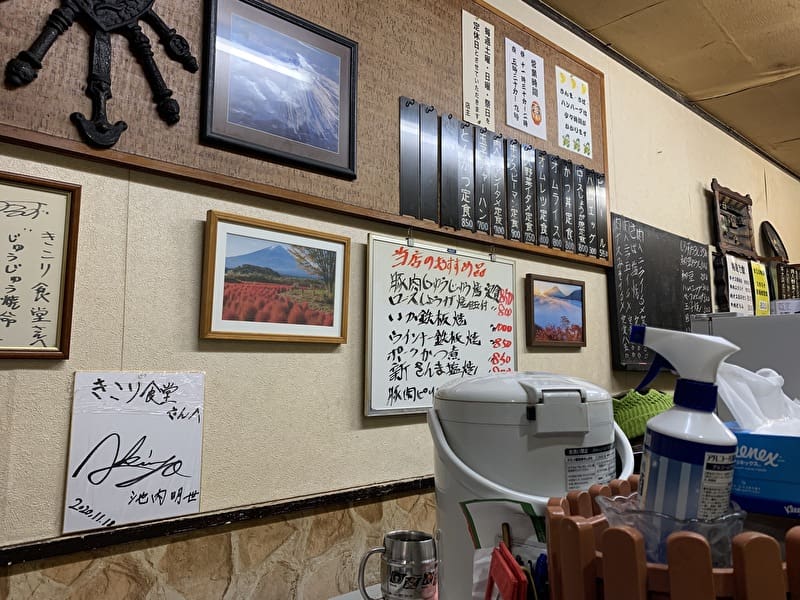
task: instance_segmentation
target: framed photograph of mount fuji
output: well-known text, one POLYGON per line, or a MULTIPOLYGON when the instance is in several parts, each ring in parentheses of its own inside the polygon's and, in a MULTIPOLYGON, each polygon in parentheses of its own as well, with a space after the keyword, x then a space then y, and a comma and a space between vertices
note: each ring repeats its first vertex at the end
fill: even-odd
POLYGON ((207 214, 201 307, 200 336, 206 339, 257 340, 346 344, 347 323, 350 238, 211 210, 207 214))
POLYGON ((206 5, 206 51, 203 90, 203 122, 200 135, 205 143, 237 151, 264 156, 274 161, 351 179, 356 178, 355 163, 357 64, 357 43, 261 0, 210 0, 206 5))
POLYGON ((526 341, 528 346, 554 346, 577 347, 586 346, 585 321, 585 287, 582 281, 545 276, 527 274, 525 284, 526 308, 526 341))

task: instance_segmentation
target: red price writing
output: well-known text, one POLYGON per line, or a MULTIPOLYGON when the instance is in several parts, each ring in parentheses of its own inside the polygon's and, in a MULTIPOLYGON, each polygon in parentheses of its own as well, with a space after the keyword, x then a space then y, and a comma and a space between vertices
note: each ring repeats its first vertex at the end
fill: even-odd
POLYGON ((504 352, 494 352, 490 360, 493 365, 504 365, 510 363, 512 359, 509 355, 504 352))
POLYGON ((491 326, 491 331, 495 332, 511 332, 513 328, 510 324, 497 323, 491 326))
POLYGON ((492 366, 491 372, 496 373, 510 372, 513 370, 509 367, 492 366))
POLYGON ((508 307, 502 305, 498 305, 498 307, 497 312, 498 316, 511 316, 512 314, 512 309, 509 305, 508 307))
POLYGON ((509 348, 512 344, 511 340, 503 338, 496 338, 492 340, 492 348, 509 348))
POLYGON ((498 296, 498 301, 502 304, 512 304, 514 295, 512 291, 507 289, 503 289, 505 290, 501 290, 498 296))

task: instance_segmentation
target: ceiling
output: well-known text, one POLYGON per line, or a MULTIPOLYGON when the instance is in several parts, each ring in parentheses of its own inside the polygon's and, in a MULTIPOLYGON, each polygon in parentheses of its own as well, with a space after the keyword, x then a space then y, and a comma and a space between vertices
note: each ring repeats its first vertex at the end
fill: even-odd
MULTIPOLYGON (((541 0, 547 5, 592 35, 605 45, 676 91, 687 102, 712 116, 794 175, 800 178, 800 0, 541 0)), ((532 5, 539 4, 539 0, 525 0, 532 5)))

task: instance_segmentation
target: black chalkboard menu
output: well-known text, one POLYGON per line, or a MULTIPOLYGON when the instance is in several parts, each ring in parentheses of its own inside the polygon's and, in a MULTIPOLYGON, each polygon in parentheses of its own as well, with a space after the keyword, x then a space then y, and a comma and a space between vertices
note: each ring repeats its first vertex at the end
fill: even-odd
POLYGON ((614 369, 643 370, 649 366, 652 354, 643 346, 629 342, 630 328, 634 323, 689 332, 691 315, 712 312, 712 297, 708 250, 706 245, 664 231, 617 214, 611 214, 614 263, 613 276, 609 278, 609 306, 611 318, 611 339, 614 369))

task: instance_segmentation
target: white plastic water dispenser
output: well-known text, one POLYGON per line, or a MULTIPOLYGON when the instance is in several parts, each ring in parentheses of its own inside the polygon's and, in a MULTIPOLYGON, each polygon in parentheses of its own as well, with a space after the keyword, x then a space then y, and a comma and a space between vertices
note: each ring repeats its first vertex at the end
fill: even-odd
MULTIPOLYGON (((439 600, 465 600, 473 597, 472 582, 476 525, 468 509, 477 507, 476 501, 510 501, 521 504, 543 518, 548 498, 564 496, 571 489, 586 489, 595 483, 607 483, 615 477, 625 478, 632 473, 633 455, 630 443, 614 421, 611 395, 600 387, 576 378, 540 372, 515 372, 453 380, 437 389, 433 407, 427 415, 435 449, 434 466, 437 508, 437 532, 440 563, 439 578, 439 600), (618 474, 616 467, 617 452, 623 466, 618 474)), ((494 546, 495 538, 479 540, 482 547, 494 546)), ((499 516, 495 531, 500 534, 503 518, 499 516)))

